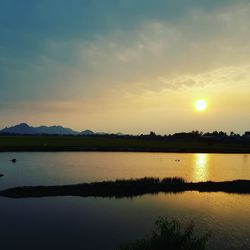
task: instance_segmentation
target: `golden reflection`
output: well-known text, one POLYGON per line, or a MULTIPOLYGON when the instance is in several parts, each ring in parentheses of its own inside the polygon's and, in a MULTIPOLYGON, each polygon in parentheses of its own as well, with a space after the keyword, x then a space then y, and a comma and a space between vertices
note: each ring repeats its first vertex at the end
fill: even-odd
POLYGON ((193 180, 196 181, 207 181, 209 176, 209 161, 210 155, 208 154, 194 154, 193 157, 193 180))

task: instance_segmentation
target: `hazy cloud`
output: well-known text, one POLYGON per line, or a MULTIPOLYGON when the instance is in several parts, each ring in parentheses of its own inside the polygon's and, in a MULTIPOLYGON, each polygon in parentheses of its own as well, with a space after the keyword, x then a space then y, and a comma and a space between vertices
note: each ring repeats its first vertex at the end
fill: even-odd
POLYGON ((12 103, 9 108, 19 109, 24 113, 26 109, 24 103, 33 103, 32 107, 42 113, 50 109, 60 112, 67 112, 68 108, 73 109, 79 105, 81 113, 98 112, 97 104, 104 105, 107 110, 116 104, 117 99, 124 101, 128 97, 141 98, 148 92, 160 93, 164 91, 205 89, 209 86, 222 85, 226 87, 249 86, 250 52, 250 2, 245 0, 239 1, 228 0, 221 1, 196 0, 180 1, 146 0, 131 1, 112 0, 106 1, 84 1, 74 0, 70 2, 65 0, 25 1, 25 3, 15 0, 5 0, 1 2, 0 15, 0 30, 1 34, 0 45, 0 104, 3 109, 12 103))

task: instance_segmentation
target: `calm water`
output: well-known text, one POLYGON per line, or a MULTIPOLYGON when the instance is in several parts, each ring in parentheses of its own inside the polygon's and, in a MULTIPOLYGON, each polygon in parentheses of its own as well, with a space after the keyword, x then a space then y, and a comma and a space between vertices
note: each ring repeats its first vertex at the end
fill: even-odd
POLYGON ((186 154, 164 153, 114 153, 92 152, 72 152, 56 153, 0 153, 0 173, 4 173, 5 177, 0 182, 0 188, 21 185, 69 184, 74 183, 124 178, 152 176, 157 177, 167 177, 178 176, 183 177, 190 181, 215 180, 250 179, 250 155, 246 154, 186 154), (9 159, 17 158, 17 163, 13 164, 9 159))
MULTIPOLYGON (((0 198, 0 206, 1 222, 0 233, 1 247, 6 250, 27 249, 67 249, 104 250, 113 249, 122 242, 127 242, 142 237, 151 230, 154 220, 159 216, 166 216, 170 218, 178 218, 183 223, 194 221, 200 232, 212 231, 213 236, 208 245, 209 249, 250 249, 250 195, 225 194, 220 192, 214 193, 187 192, 178 194, 145 195, 134 199, 87 198, 73 197, 64 197, 17 199, 0 198)), ((212 154, 172 154, 150 153, 99 153, 0 153, 0 172, 5 175, 0 181, 0 190, 10 186, 23 185, 59 184, 122 178, 153 176, 161 177, 170 176, 181 176, 189 180, 215 180, 250 179, 250 155, 212 154), (17 157, 17 164, 12 164, 9 160, 17 157)))

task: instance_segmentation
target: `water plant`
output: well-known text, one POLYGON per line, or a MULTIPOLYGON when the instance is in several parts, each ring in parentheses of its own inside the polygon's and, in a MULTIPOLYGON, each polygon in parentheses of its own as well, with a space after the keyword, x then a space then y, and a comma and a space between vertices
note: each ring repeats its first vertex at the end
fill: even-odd
POLYGON ((135 242, 124 244, 118 247, 118 250, 202 250, 206 249, 206 244, 210 236, 210 233, 197 237, 194 233, 194 226, 195 225, 191 224, 182 229, 181 224, 178 220, 172 220, 164 217, 160 217, 155 221, 155 226, 151 234, 142 239, 136 240, 135 242))

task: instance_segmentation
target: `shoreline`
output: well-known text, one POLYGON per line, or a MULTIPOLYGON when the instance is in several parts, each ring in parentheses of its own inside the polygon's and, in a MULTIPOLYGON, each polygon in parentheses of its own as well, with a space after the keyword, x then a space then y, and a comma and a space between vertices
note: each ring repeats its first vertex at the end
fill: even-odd
POLYGON ((174 139, 153 137, 153 138, 128 137, 96 136, 91 137, 85 136, 74 136, 10 136, 0 136, 0 152, 145 152, 190 153, 250 153, 250 140, 238 141, 218 140, 192 139, 174 139))
POLYGON ((241 149, 236 150, 234 149, 230 150, 226 149, 179 149, 178 148, 174 149, 166 149, 146 148, 148 149, 142 148, 93 148, 71 147, 53 148, 55 147, 49 148, 36 147, 28 148, 30 147, 18 148, 12 147, 10 148, 6 147, 4 148, 0 148, 0 153, 5 153, 30 152, 130 152, 161 153, 207 153, 234 154, 250 154, 250 149, 245 150, 241 149))

